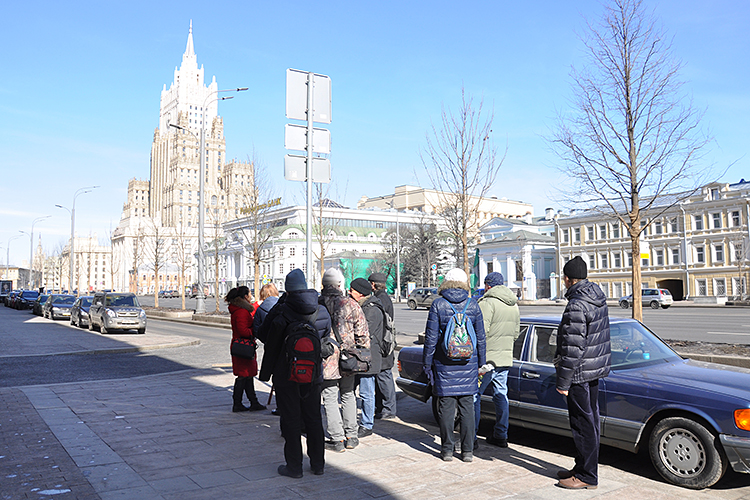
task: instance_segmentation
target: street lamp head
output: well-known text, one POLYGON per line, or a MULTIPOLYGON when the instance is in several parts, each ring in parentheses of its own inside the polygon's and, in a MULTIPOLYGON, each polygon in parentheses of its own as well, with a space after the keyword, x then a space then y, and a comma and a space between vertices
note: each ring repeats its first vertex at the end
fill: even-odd
POLYGON ((221 97, 220 100, 229 100, 234 98, 234 96, 223 96, 225 97, 221 97))
POLYGON ((178 125, 169 123, 168 126, 179 130, 184 130, 184 128, 178 125))
POLYGON ((237 88, 236 91, 247 91, 248 89, 248 87, 244 87, 240 88, 237 88))

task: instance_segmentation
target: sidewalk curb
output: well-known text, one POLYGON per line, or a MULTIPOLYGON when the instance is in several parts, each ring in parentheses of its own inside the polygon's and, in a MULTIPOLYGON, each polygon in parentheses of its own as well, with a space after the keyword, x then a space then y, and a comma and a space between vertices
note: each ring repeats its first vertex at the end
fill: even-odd
POLYGON ((6 355, 0 355, 0 358, 15 358, 34 357, 51 356, 74 355, 86 355, 107 354, 120 353, 143 352, 153 350, 165 349, 198 345, 201 343, 200 339, 195 339, 191 341, 178 342, 167 344, 159 344, 148 346, 136 346, 117 348, 113 348, 95 349, 78 351, 58 352, 38 354, 6 355))

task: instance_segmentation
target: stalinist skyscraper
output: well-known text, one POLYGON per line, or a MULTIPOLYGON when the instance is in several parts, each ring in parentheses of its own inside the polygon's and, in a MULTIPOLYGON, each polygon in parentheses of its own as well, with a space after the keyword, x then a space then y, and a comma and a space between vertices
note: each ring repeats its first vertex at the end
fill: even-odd
MULTIPOLYGON (((143 280, 149 281, 149 275, 156 275, 153 268, 158 267, 161 274, 170 275, 179 262, 169 262, 175 249, 166 249, 161 256, 156 241, 165 237, 190 241, 191 248, 188 252, 192 257, 197 244, 198 211, 200 178, 200 134, 205 133, 206 172, 205 183, 205 241, 209 246, 222 236, 221 224, 239 216, 239 209, 245 205, 253 186, 253 166, 249 163, 227 160, 223 121, 218 114, 218 85, 214 76, 208 86, 204 84, 204 66, 199 67, 194 46, 191 22, 186 45, 180 66, 174 70, 174 80, 168 89, 165 84, 161 92, 159 123, 155 130, 151 151, 149 181, 132 179, 128 186, 128 195, 119 224, 112 237, 113 251, 118 255, 120 272, 117 288, 121 290, 137 286, 140 292, 150 293, 149 289, 143 290, 143 280)), ((191 266, 189 279, 194 280, 196 270, 191 266)), ((158 288, 169 289, 160 283, 158 288)))

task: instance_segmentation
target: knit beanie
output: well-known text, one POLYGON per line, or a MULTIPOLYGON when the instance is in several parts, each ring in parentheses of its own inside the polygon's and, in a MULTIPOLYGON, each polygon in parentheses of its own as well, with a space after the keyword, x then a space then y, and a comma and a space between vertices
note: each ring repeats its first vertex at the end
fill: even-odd
POLYGON ((351 289, 355 290, 363 295, 367 296, 371 294, 373 290, 371 285, 369 281, 363 278, 358 278, 354 280, 350 284, 351 289))
POLYGON ((504 285, 504 278, 502 274, 498 272, 490 272, 485 278, 484 283, 492 287, 500 285, 504 285))
POLYGON ((338 269, 334 268, 328 268, 324 273, 322 278, 322 282, 323 286, 332 285, 337 287, 343 290, 343 284, 345 280, 344 276, 338 269))
POLYGON ((306 290, 307 286, 305 276, 303 272, 299 269, 295 269, 288 273, 285 279, 285 288, 286 292, 296 291, 301 290, 306 290))
POLYGON ((455 281, 464 283, 468 282, 468 278, 466 274, 463 270, 458 268, 454 268, 449 271, 446 274, 444 279, 446 282, 451 281, 455 281))
POLYGON ((570 279, 585 279, 587 276, 587 266, 584 260, 580 256, 576 256, 565 264, 563 268, 563 274, 570 279))

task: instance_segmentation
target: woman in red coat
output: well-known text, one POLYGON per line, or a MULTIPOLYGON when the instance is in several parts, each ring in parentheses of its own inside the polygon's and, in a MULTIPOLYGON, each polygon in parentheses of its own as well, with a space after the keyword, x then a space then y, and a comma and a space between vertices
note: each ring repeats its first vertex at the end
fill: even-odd
MULTIPOLYGON (((233 373, 236 377, 233 394, 233 412, 266 410, 266 406, 262 405, 257 399, 254 387, 254 377, 257 373, 257 358, 250 359, 232 356, 233 373), (251 405, 247 407, 242 404, 244 391, 251 405)), ((252 327, 253 319, 257 304, 251 303, 250 291, 245 285, 230 290, 224 300, 229 304, 228 308, 231 315, 232 338, 246 338, 253 339, 252 327)))

